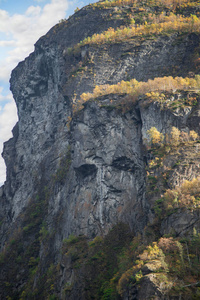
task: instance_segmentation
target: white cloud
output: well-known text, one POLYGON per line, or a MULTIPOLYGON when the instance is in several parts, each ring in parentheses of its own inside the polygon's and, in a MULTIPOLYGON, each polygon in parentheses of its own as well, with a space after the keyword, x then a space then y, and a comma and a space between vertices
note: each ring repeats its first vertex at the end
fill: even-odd
POLYGON ((26 14, 28 16, 32 16, 30 15, 35 16, 36 16, 40 14, 41 10, 41 7, 39 6, 31 6, 27 9, 26 14))
POLYGON ((65 17, 69 2, 68 0, 52 0, 42 8, 38 5, 36 6, 31 6, 26 10, 25 14, 15 14, 11 16, 5 11, 0 9, 0 32, 4 33, 6 38, 0 42, 1 47, 11 46, 14 48, 8 52, 8 56, 2 61, 0 61, 0 68, 1 72, 0 77, 1 80, 8 80, 11 70, 15 67, 17 63, 25 58, 29 53, 33 51, 34 47, 34 43, 43 35, 54 25, 61 19, 65 17))
MULTIPOLYGON (((11 130, 16 123, 17 121, 17 111, 15 103, 12 97, 11 93, 10 93, 5 96, 2 95, 3 88, 1 86, 0 88, 0 101, 7 101, 7 103, 3 106, 2 104, 0 107, 0 153, 2 153, 3 147, 3 142, 8 139, 12 137, 12 135, 11 130)), ((0 159, 0 186, 2 185, 5 180, 6 174, 6 170, 5 165, 3 159, 0 159)))
POLYGON ((17 111, 15 103, 13 99, 12 98, 2 109, 2 111, 0 115, 0 142, 4 141, 4 138, 8 139, 12 136, 11 131, 11 130, 17 121, 17 111))
MULTIPOLYGON (((3 89, 3 87, 0 87, 0 103, 3 102, 12 101, 13 99, 12 95, 13 94, 9 93, 8 94, 4 96, 2 95, 3 89)), ((1 109, 1 105, 0 107, 1 109)))
POLYGON ((8 40, 10 41, 6 40, 4 41, 0 41, 0 47, 9 47, 17 45, 16 44, 14 40, 8 40))

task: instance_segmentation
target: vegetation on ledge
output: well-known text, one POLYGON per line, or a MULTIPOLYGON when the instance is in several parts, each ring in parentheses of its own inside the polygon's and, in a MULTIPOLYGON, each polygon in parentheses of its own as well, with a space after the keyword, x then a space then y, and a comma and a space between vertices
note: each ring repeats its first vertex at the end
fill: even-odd
POLYGON ((140 2, 142 1, 134 0, 108 0, 99 2, 93 4, 94 7, 100 7, 104 8, 109 7, 113 7, 117 6, 119 7, 128 5, 132 7, 146 7, 151 6, 167 8, 171 10, 175 10, 188 7, 195 7, 199 5, 199 1, 178 0, 147 0, 140 2))
POLYGON ((196 15, 192 15, 189 17, 185 17, 180 15, 176 15, 172 13, 168 16, 164 13, 163 13, 158 16, 154 15, 150 15, 148 20, 144 24, 135 26, 134 23, 134 19, 132 19, 133 25, 127 27, 117 28, 118 29, 110 28, 104 32, 99 34, 95 34, 91 37, 86 38, 75 46, 73 49, 71 48, 68 49, 68 53, 72 52, 76 53, 80 51, 80 47, 87 45, 98 45, 108 43, 120 43, 128 40, 138 36, 148 37, 149 36, 166 35, 171 34, 176 32, 187 33, 200 33, 200 19, 196 15))
MULTIPOLYGON (((192 91, 199 92, 200 88, 200 75, 195 75, 195 78, 187 78, 177 77, 173 78, 172 76, 167 77, 155 78, 152 80, 149 79, 147 82, 138 82, 137 80, 133 79, 129 81, 125 81, 123 80, 117 84, 111 85, 108 84, 94 87, 93 93, 83 93, 78 101, 73 104, 73 110, 74 112, 78 111, 82 109, 84 103, 91 99, 95 99, 101 96, 109 95, 114 94, 123 94, 131 96, 131 102, 135 103, 139 96, 145 95, 147 100, 147 104, 152 101, 156 101, 167 106, 172 109, 183 106, 193 106, 197 104, 197 95, 192 97, 188 93, 186 99, 180 99, 177 101, 169 101, 170 95, 166 93, 171 91, 172 97, 176 90, 185 91, 192 91)), ((125 107, 127 102, 124 102, 125 107)))

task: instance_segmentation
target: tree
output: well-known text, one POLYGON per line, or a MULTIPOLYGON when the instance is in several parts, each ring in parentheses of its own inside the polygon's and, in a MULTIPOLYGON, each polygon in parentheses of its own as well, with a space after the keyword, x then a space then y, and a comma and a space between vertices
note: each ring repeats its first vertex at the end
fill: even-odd
POLYGON ((180 135, 181 133, 179 129, 175 127, 172 127, 171 134, 171 143, 172 143, 177 146, 180 142, 180 135))
POLYGON ((190 138, 194 141, 198 139, 198 133, 197 133, 193 130, 191 130, 189 134, 190 138))
POLYGON ((158 131, 155 127, 151 127, 151 129, 147 131, 147 132, 150 137, 151 143, 154 144, 158 144, 158 145, 162 144, 164 137, 164 135, 158 131))

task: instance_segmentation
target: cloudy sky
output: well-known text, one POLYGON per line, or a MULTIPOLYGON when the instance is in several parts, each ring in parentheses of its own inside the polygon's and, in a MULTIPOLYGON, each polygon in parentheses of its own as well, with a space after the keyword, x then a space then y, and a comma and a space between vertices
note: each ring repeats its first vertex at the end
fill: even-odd
MULTIPOLYGON (((9 90, 9 80, 12 69, 33 51, 35 42, 60 20, 66 18, 74 13, 74 10, 78 7, 80 8, 90 3, 96 2, 96 0, 33 0, 0 0, 0 154, 3 149, 3 142, 9 139, 12 135, 11 131, 17 120, 17 112, 15 103, 9 90)), ((3 159, 0 157, 0 186, 5 181, 6 171, 3 159)))

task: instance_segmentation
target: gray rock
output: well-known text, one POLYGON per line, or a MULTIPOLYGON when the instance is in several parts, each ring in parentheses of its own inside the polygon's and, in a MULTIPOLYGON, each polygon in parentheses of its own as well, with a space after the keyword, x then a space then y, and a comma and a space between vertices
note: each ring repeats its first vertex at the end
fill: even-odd
MULTIPOLYGON (((7 167, 7 178, 4 186, 0 191, 0 215, 2 222, 0 237, 2 249, 16 227, 23 226, 23 217, 31 203, 39 199, 45 202, 45 213, 42 217, 51 236, 51 247, 46 255, 45 245, 41 242, 39 250, 41 269, 45 271, 45 262, 51 257, 52 261, 58 262, 60 257, 60 249, 63 240, 71 234, 80 235, 84 234, 91 238, 97 235, 106 235, 113 225, 119 222, 128 223, 132 231, 142 233, 148 222, 150 205, 146 196, 146 180, 144 143, 148 139, 147 130, 154 126, 163 133, 170 132, 172 125, 189 131, 194 121, 199 123, 199 115, 190 110, 179 111, 174 113, 160 107, 156 102, 144 108, 142 100, 131 111, 124 113, 101 106, 99 100, 86 103, 83 110, 75 114, 69 127, 67 118, 72 116, 72 104, 84 92, 91 92, 97 84, 112 84, 131 78, 145 80, 170 75, 175 64, 180 68, 176 75, 186 75, 190 69, 190 60, 199 42, 199 36, 195 34, 186 35, 176 44, 178 34, 163 36, 154 39, 124 42, 111 45, 85 46, 81 48, 80 53, 69 54, 68 49, 86 37, 105 30, 111 26, 115 28, 125 23, 121 20, 105 20, 115 8, 99 11, 87 6, 67 21, 57 25, 36 43, 34 52, 16 67, 11 76, 11 89, 17 105, 19 121, 13 130, 13 138, 4 144, 3 156, 7 167)), ((178 236, 184 234, 188 228, 199 222, 196 215, 180 212, 162 221, 161 234, 169 233, 174 227, 178 236)), ((146 278, 149 295, 160 296, 152 292, 152 283, 146 278)), ((139 299, 146 299, 141 290, 139 299)), ((123 299, 137 299, 131 295, 123 299)), ((115 96, 117 102, 124 96, 115 96)), ((0 291, 0 296, 4 297, 4 291, 0 291)), ((73 276, 68 274, 69 282, 73 276)), ((33 240, 35 236, 29 236, 33 240)))

